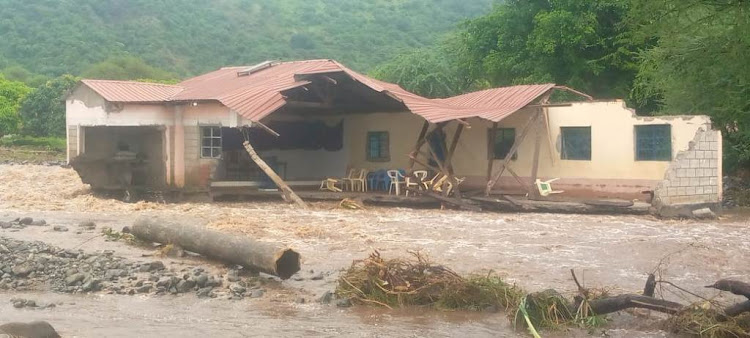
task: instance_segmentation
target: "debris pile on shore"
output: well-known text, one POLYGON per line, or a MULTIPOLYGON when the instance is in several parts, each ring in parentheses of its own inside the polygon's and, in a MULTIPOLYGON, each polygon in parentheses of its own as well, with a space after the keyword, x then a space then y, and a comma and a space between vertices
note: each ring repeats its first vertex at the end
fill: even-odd
POLYGON ((357 261, 341 275, 337 290, 338 296, 350 299, 354 302, 376 304, 388 307, 416 305, 417 306, 430 306, 443 309, 489 310, 507 309, 518 303, 525 293, 514 285, 508 284, 492 274, 463 277, 443 266, 430 263, 423 255, 417 252, 412 252, 413 260, 396 259, 386 260, 376 251, 365 260, 357 261))

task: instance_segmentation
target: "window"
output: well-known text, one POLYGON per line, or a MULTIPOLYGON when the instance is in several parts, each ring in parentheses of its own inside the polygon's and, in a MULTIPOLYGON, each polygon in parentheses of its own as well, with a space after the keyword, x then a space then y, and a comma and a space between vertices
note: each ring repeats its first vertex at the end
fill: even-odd
MULTIPOLYGON (((493 129, 489 129, 490 151, 490 155, 492 159, 504 159, 510 151, 515 142, 516 136, 515 128, 496 128, 494 138, 492 134, 493 129)), ((513 160, 517 160, 517 152, 512 155, 513 160)))
POLYGON ((671 125, 641 125, 635 127, 636 148, 635 151, 637 161, 672 161, 671 125))
POLYGON ((561 154, 561 158, 565 160, 591 160, 591 127, 561 127, 562 149, 561 154))
POLYGON ((367 147, 366 151, 367 155, 367 160, 373 162, 385 162, 390 161, 389 148, 389 136, 388 132, 379 131, 377 132, 368 132, 367 137, 367 147))
POLYGON ((221 127, 205 126, 207 127, 201 127, 201 158, 217 158, 221 157, 222 150, 222 146, 221 127))

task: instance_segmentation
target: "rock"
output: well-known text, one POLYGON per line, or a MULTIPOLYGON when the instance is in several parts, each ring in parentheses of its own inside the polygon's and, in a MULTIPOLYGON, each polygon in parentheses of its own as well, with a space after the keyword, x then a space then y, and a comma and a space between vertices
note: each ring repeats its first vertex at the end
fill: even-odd
POLYGON ((198 287, 201 288, 205 287, 208 282, 208 276, 204 274, 203 274, 196 277, 195 280, 198 287))
POLYGON ((334 293, 330 291, 326 291, 317 301, 323 304, 330 304, 331 302, 334 298, 334 293))
POLYGON ((34 222, 33 218, 29 217, 24 217, 18 220, 18 222, 19 224, 24 225, 29 225, 34 222))
POLYGON ((13 302, 13 307, 16 308, 21 308, 25 307, 25 303, 26 304, 24 300, 17 300, 13 302))
POLYGON ((340 299, 336 302, 336 306, 339 307, 343 308, 347 308, 352 306, 352 303, 350 299, 348 298, 342 298, 344 299, 340 299))
POLYGON ((183 279, 178 282, 176 286, 176 289, 178 293, 186 293, 192 290, 195 285, 195 282, 191 280, 185 280, 183 279))
POLYGON ((53 227, 53 231, 60 232, 67 232, 68 230, 68 228, 64 226, 58 225, 57 225, 53 227))
POLYGON ((261 289, 257 289, 252 291, 250 297, 253 298, 260 298, 264 296, 265 292, 265 290, 261 289))
POLYGON ((8 222, 0 221, 0 228, 4 229, 8 229, 12 227, 13 225, 12 223, 8 222))
POLYGON ((300 304, 304 304, 306 303, 306 299, 303 297, 299 297, 298 299, 297 297, 296 303, 300 304))
POLYGON ((238 273, 236 270, 230 270, 227 274, 227 276, 226 277, 228 282, 236 282, 240 280, 238 273))
POLYGON ((89 278, 85 279, 81 288, 83 292, 94 292, 99 291, 101 282, 99 279, 88 277, 89 278))
POLYGON ((695 218, 702 219, 716 219, 717 217, 715 213, 709 208, 703 208, 701 209, 694 210, 693 209, 692 214, 695 218))
POLYGON ((151 262, 149 266, 149 270, 147 271, 155 271, 164 270, 165 268, 165 266, 163 262, 159 261, 153 261, 155 262, 151 262))
POLYGON ((36 322, 24 323, 14 322, 0 325, 0 334, 4 334, 13 337, 33 337, 56 338, 60 338, 60 336, 49 323, 42 321, 34 321, 36 322))
POLYGON ((205 288, 201 288, 196 292, 196 296, 199 298, 206 298, 211 297, 213 288, 211 287, 203 287, 205 288))
POLYGON ((86 279, 86 275, 82 273, 76 273, 65 278, 65 284, 69 286, 73 286, 78 284, 86 279))
POLYGON ((46 221, 42 219, 43 220, 36 220, 32 221, 29 225, 36 226, 46 226, 47 224, 47 222, 46 221))
POLYGON ((93 230, 96 228, 96 224, 94 222, 90 221, 83 221, 85 222, 81 222, 78 226, 83 229, 86 230, 93 230))
POLYGON ((12 268, 12 273, 16 276, 20 277, 24 277, 33 272, 35 268, 34 267, 31 263, 27 262, 26 262, 12 268))
POLYGON ((245 293, 247 289, 241 285, 237 283, 234 283, 230 285, 229 288, 233 293, 237 294, 241 294, 245 293))
POLYGON ((107 280, 110 280, 115 279, 119 277, 127 275, 127 271, 120 269, 110 269, 105 272, 105 276, 103 277, 107 280))
POLYGON ((137 288, 136 291, 138 293, 149 293, 151 290, 152 289, 152 285, 150 284, 146 284, 137 288))
POLYGON ((323 280, 325 276, 324 275, 323 273, 318 273, 318 274, 312 277, 311 280, 323 280))

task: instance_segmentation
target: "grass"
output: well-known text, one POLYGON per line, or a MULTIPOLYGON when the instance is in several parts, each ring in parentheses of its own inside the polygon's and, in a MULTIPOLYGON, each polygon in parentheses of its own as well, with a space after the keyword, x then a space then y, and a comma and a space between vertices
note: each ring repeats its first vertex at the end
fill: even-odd
POLYGON ((0 161, 22 162, 26 161, 30 162, 61 161, 65 160, 66 142, 64 138, 57 138, 49 137, 39 138, 24 136, 6 136, 0 138, 0 161))
POLYGON ((47 137, 40 137, 20 136, 15 135, 11 136, 7 136, 0 138, 0 146, 7 147, 19 147, 40 150, 63 152, 66 150, 66 142, 65 138, 47 137))

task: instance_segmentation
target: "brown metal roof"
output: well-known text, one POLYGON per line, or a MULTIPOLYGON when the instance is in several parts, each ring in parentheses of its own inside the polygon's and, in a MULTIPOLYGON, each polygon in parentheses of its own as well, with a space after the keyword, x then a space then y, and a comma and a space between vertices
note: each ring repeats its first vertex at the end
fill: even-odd
POLYGON ((358 73, 333 60, 308 60, 277 63, 254 72, 240 76, 249 67, 228 67, 183 81, 176 86, 120 81, 83 80, 84 83, 96 91, 109 101, 118 102, 164 102, 213 100, 218 101, 251 121, 258 121, 284 106, 286 102, 282 92, 309 84, 305 76, 327 74, 344 74, 374 91, 386 94, 402 103, 413 113, 421 116, 428 121, 435 123, 464 118, 477 117, 496 122, 529 104, 553 88, 555 84, 529 85, 490 89, 445 99, 428 99, 409 92, 397 85, 373 79, 358 73))
POLYGON ((179 86, 168 85, 162 84, 126 81, 96 80, 84 79, 81 82, 99 94, 106 100, 112 102, 134 103, 143 102, 167 102, 173 96, 184 89, 179 86))

